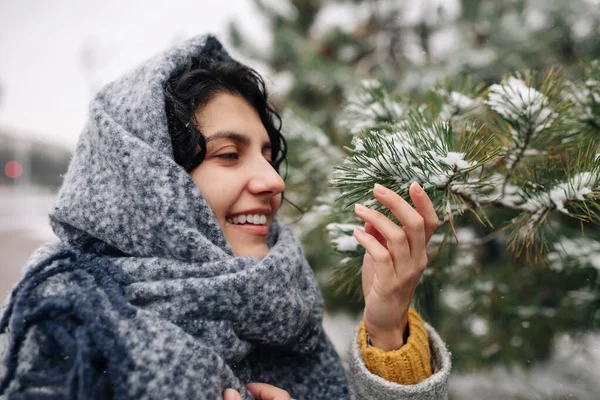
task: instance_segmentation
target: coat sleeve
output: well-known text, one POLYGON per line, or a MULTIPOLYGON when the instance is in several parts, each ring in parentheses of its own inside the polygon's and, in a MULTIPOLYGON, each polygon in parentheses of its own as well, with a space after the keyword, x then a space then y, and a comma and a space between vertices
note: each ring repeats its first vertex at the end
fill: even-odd
POLYGON ((417 311, 411 308, 408 315, 408 326, 410 334, 407 341, 400 349, 388 351, 369 345, 367 339, 367 333, 363 322, 359 324, 358 338, 362 356, 366 366, 369 371, 389 381, 405 385, 413 385, 418 383, 432 375, 431 355, 428 334, 423 321, 417 311))
MULTIPOLYGON (((422 323, 428 338, 429 349, 424 348, 419 351, 412 349, 408 351, 401 349, 394 352, 384 352, 378 349, 365 353, 364 342, 365 338, 364 327, 361 325, 355 334, 355 339, 350 346, 349 357, 348 380, 351 396, 356 399, 372 400, 387 399, 409 400, 432 399, 448 399, 448 379, 451 367, 451 360, 450 355, 443 341, 431 326, 426 323, 422 323), (431 354, 430 367, 431 374, 427 373, 417 380, 417 384, 400 384, 387 380, 380 375, 390 376, 390 364, 395 363, 400 366, 412 362, 420 365, 419 353, 426 354, 426 349, 431 354), (383 369, 377 370, 373 367, 378 364, 382 365, 383 369), (365 363, 363 355, 367 355, 368 368, 365 363), (411 355, 415 356, 413 360, 407 360, 411 355), (370 371, 378 372, 378 375, 370 371)), ((428 369, 420 367, 403 374, 400 370, 397 376, 404 377, 411 374, 415 371, 422 371, 428 369)), ((410 335, 407 345, 412 341, 410 335)))

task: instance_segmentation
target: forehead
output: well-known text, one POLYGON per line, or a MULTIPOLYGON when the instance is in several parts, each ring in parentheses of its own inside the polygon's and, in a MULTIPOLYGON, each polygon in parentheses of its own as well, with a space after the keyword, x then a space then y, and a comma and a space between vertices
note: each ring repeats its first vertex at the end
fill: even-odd
POLYGON ((231 135, 224 135, 223 132, 235 133, 244 137, 248 143, 270 141, 267 132, 256 110, 244 99, 240 96, 228 93, 219 93, 212 98, 207 104, 195 113, 196 120, 207 142, 214 142, 220 139, 231 139, 231 135))

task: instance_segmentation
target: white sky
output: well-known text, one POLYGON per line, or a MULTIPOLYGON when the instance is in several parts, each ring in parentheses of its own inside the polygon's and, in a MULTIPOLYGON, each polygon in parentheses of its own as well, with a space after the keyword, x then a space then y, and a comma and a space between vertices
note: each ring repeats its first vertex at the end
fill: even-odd
POLYGON ((226 22, 232 19, 240 21, 244 32, 264 46, 268 37, 266 25, 252 6, 251 0, 101 0, 0 0, 0 130, 17 135, 31 135, 37 140, 55 143, 74 150, 77 138, 85 122, 89 100, 100 87, 176 41, 207 32, 215 33, 225 42, 226 22), (85 48, 89 50, 92 68, 84 68, 85 48))

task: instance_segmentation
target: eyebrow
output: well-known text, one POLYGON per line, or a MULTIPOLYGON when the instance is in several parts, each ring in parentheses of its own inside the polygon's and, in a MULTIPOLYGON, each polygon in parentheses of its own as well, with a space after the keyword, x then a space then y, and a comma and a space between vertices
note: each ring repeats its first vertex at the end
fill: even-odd
MULTIPOLYGON (((234 131, 222 130, 217 132, 205 139, 205 142, 207 145, 211 142, 223 139, 228 139, 233 141, 240 145, 245 146, 250 146, 251 140, 247 136, 234 131)), ((262 146, 262 150, 268 150, 272 148, 271 141, 265 141, 262 146)))

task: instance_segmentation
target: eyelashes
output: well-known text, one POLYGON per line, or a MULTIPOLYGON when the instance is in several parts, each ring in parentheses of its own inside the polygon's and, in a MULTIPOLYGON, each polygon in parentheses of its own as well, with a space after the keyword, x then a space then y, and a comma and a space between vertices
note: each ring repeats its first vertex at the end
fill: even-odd
MULTIPOLYGON (((237 153, 224 153, 226 154, 221 154, 214 157, 216 157, 220 159, 227 160, 238 160, 239 158, 239 154, 237 153)), ((272 161, 270 156, 265 156, 265 159, 271 164, 273 164, 273 161, 272 161)))
POLYGON ((227 154, 222 154, 215 157, 217 157, 221 159, 231 160, 235 160, 239 159, 239 154, 235 153, 225 153, 227 154))

